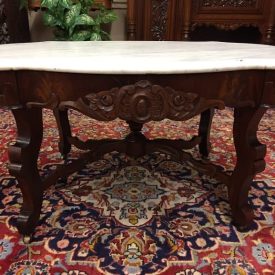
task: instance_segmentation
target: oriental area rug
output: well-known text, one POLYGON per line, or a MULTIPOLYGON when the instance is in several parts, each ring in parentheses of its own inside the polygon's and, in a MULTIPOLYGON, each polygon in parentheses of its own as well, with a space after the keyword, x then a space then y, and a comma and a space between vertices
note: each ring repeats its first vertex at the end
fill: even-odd
MULTIPOLYGON (((253 207, 256 217, 250 231, 241 233, 232 225, 226 187, 222 184, 198 172, 188 163, 179 163, 171 160, 168 155, 157 153, 145 156, 133 162, 125 155, 114 152, 107 154, 101 159, 88 165, 81 171, 70 176, 65 185, 59 184, 50 188, 45 192, 41 217, 31 244, 25 245, 15 227, 15 223, 22 201, 22 196, 14 178, 10 176, 6 168, 7 158, 7 144, 15 140, 16 130, 11 112, 0 110, 0 119, 0 274, 37 274, 86 275, 112 274, 213 275, 256 275, 273 275, 275 268, 275 119, 275 111, 269 110, 261 122, 258 134, 259 140, 267 145, 266 170, 255 178, 250 193, 249 202, 253 207)), ((235 156, 232 135, 232 109, 215 112, 211 138, 212 148, 210 158, 213 162, 222 166, 230 174, 235 165, 235 156)), ((106 123, 98 122, 71 111, 70 116, 73 133, 83 140, 105 138, 123 138, 128 132, 127 124, 119 120, 106 123)), ((39 160, 39 168, 42 176, 49 174, 62 160, 57 148, 58 134, 54 118, 51 111, 44 111, 44 137, 39 160)), ((149 138, 189 139, 197 133, 198 117, 185 122, 175 122, 167 120, 145 124, 142 132, 149 138)), ((76 158, 80 151, 73 149, 70 158, 76 158)), ((199 158, 198 148, 194 148, 191 152, 195 157, 199 158)))

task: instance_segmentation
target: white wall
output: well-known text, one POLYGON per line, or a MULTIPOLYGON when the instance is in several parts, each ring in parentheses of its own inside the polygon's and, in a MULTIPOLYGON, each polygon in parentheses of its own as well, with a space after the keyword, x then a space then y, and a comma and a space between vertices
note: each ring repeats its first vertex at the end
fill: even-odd
POLYGON ((51 29, 45 26, 44 26, 42 18, 42 13, 40 10, 36 12, 32 11, 29 12, 29 24, 31 35, 31 39, 33 42, 49 40, 53 40, 53 36, 52 31, 51 29))
POLYGON ((123 9, 116 9, 115 11, 118 17, 118 19, 114 22, 112 23, 111 32, 111 36, 112 40, 126 40, 126 20, 127 10, 123 9))

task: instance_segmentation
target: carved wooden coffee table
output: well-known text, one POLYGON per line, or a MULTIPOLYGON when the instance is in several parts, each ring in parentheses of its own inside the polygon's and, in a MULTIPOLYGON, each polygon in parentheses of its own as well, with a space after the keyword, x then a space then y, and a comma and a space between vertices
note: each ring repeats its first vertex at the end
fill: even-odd
POLYGON ((114 150, 125 153, 134 158, 156 151, 167 153, 178 162, 187 159, 195 164, 208 175, 216 177, 227 185, 233 220, 240 229, 247 229, 253 220, 253 213, 248 203, 248 194, 253 177, 265 168, 266 147, 257 140, 257 127, 266 109, 275 105, 275 48, 271 46, 209 42, 45 42, 41 43, 5 45, 0 47, 0 106, 10 108, 16 120, 18 135, 15 144, 9 147, 9 170, 11 175, 15 176, 23 195, 23 203, 17 225, 20 233, 28 237, 32 234, 39 219, 43 197, 43 191, 58 180, 82 168, 89 162, 100 158, 106 153, 114 150), (229 106, 234 108, 234 120, 233 133, 237 156, 236 166, 231 176, 209 163, 196 161, 182 149, 191 148, 198 144, 202 153, 208 148, 209 125, 201 123, 198 136, 188 141, 163 139, 149 140, 141 133, 142 124, 149 121, 159 121, 166 118, 178 121, 184 121, 211 108, 222 108, 229 106), (66 159, 72 144, 85 151, 79 159, 67 164, 62 165, 50 175, 45 178, 40 177, 37 166, 37 161, 43 133, 42 116, 42 108, 53 109, 57 119, 60 137, 59 149, 66 159), (67 113, 67 109, 74 109, 99 121, 109 121, 119 118, 128 122, 131 132, 124 140, 91 140, 84 142, 71 135, 67 113))

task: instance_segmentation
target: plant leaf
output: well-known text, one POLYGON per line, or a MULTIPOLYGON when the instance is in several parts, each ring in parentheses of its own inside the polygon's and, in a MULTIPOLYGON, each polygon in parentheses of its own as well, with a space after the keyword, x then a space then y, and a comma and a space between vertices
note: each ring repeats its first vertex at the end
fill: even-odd
POLYGON ((42 0, 41 3, 41 7, 44 7, 50 9, 50 10, 56 7, 59 1, 60 0, 42 0))
POLYGON ((112 22, 116 20, 117 19, 117 15, 112 11, 107 11, 103 13, 102 13, 100 17, 101 21, 101 23, 105 23, 104 24, 112 22))
POLYGON ((91 36, 91 32, 90 31, 82 30, 81 31, 75 32, 70 38, 70 40, 77 41, 84 41, 89 40, 90 36, 91 36))
POLYGON ((108 40, 111 40, 110 34, 102 30, 100 32, 102 40, 106 40, 104 41, 108 40))
POLYGON ((70 9, 70 8, 72 5, 72 1, 70 0, 59 0, 59 5, 60 5, 64 8, 70 9))
POLYGON ((102 39, 101 35, 99 33, 95 32, 93 32, 92 34, 91 32, 90 39, 92 41, 101 41, 102 39))
POLYGON ((82 14, 78 16, 75 21, 75 25, 94 25, 95 23, 94 19, 90 16, 86 14, 82 14))
MULTIPOLYGON (((110 39, 110 36, 102 30, 102 24, 114 21, 117 17, 115 13, 106 9, 103 5, 98 5, 99 10, 94 13, 90 13, 92 7, 96 5, 96 0, 41 0, 41 6, 45 8, 43 11, 44 15, 44 24, 54 28, 54 32, 56 39, 61 40, 106 40, 110 39)), ((28 0, 19 0, 23 2, 28 0)))
POLYGON ((60 28, 55 28, 54 30, 55 40, 62 41, 67 41, 68 39, 67 32, 64 30, 60 28))
POLYGON ((81 3, 78 3, 74 5, 70 8, 71 9, 67 11, 65 15, 65 25, 68 27, 70 27, 74 25, 75 23, 76 17, 78 17, 80 13, 81 7, 81 3))
POLYGON ((94 4, 94 1, 96 0, 81 0, 82 2, 82 13, 88 14, 91 9, 91 8, 94 4))
POLYGON ((85 6, 89 6, 90 7, 94 4, 95 0, 81 0, 83 1, 85 6))
POLYGON ((52 15, 49 13, 44 13, 43 20, 45 25, 52 27, 57 26, 61 26, 61 22, 52 15))

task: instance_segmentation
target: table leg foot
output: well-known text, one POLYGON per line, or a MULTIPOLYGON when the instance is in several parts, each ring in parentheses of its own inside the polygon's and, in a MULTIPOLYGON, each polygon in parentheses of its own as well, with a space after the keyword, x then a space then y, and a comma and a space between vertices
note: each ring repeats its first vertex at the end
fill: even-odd
MULTIPOLYGON (((232 225, 236 227, 236 229, 240 232, 246 232, 250 230, 251 229, 250 224, 246 225, 240 225, 236 223, 235 223, 233 220, 232 225)), ((251 221, 250 222, 251 224, 251 221)))
MULTIPOLYGON (((251 206, 247 204, 245 205, 240 205, 235 208, 239 210, 234 210, 233 215, 232 225, 234 225, 237 229, 238 231, 243 232, 250 230, 250 228, 254 218, 254 214, 252 208, 250 207, 251 206)), ((232 210, 234 207, 232 208, 232 204, 231 205, 232 210)))
POLYGON ((23 198, 23 204, 17 220, 17 226, 20 233, 29 237, 33 232, 35 227, 39 219, 42 203, 43 194, 42 183, 37 166, 37 161, 43 134, 42 117, 42 113, 41 109, 33 108, 35 109, 20 108, 12 111, 17 125, 17 139, 14 145, 9 146, 8 150, 10 163, 8 167, 11 175, 15 176, 18 182, 18 185, 21 190, 23 198))
POLYGON ((22 238, 24 244, 27 245, 31 243, 31 236, 29 235, 24 235, 22 238))
POLYGON ((214 114, 214 109, 212 108, 201 113, 199 128, 199 137, 201 137, 201 141, 199 145, 199 151, 202 156, 203 157, 207 158, 210 152, 211 147, 210 138, 210 134, 212 121, 214 114))
POLYGON ((263 171, 265 168, 265 162, 264 158, 266 153, 266 146, 260 143, 257 138, 258 125, 262 117, 266 110, 265 108, 253 108, 247 107, 245 108, 237 108, 234 112, 234 121, 233 130, 234 142, 236 150, 237 159, 236 166, 229 181, 229 200, 232 212, 233 222, 238 227, 242 229, 251 225, 253 218, 253 212, 251 208, 248 204, 248 195, 251 185, 253 179, 256 174, 263 171))

